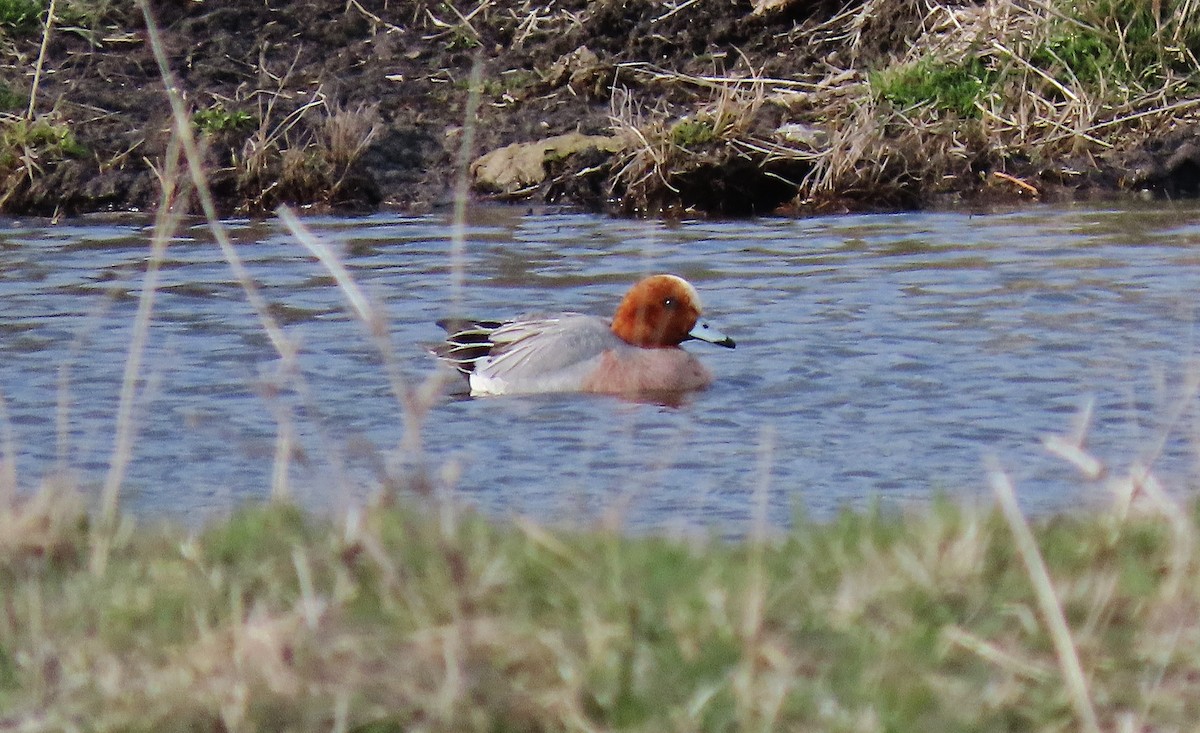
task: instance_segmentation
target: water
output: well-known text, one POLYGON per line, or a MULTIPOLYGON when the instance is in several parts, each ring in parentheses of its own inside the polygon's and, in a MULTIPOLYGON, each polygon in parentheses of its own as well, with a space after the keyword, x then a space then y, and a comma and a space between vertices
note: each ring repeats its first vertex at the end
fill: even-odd
MULTIPOLYGON (((1200 207, 1181 204, 1129 209, 1039 207, 997 214, 930 213, 673 224, 490 208, 474 211, 466 229, 464 312, 485 317, 565 309, 609 313, 628 285, 648 272, 675 272, 697 284, 712 323, 739 342, 735 351, 690 344, 718 377, 713 387, 674 407, 578 395, 439 400, 422 425, 425 461, 462 499, 495 515, 523 514, 556 521, 616 514, 635 527, 686 525, 741 532, 763 498, 770 521, 785 523, 798 506, 821 517, 843 506, 922 504, 938 493, 965 499, 986 495, 985 457, 994 456, 1011 472, 1027 510, 1044 513, 1103 503, 1109 494, 1039 447, 1043 435, 1067 431, 1087 398, 1096 405, 1088 446, 1117 471, 1147 459, 1175 491, 1193 490, 1200 422, 1186 382, 1196 367, 1196 297, 1200 276, 1200 207)), ((313 507, 336 507, 372 496, 383 476, 407 470, 403 420, 376 347, 322 267, 275 222, 230 222, 237 248, 286 331, 300 345, 299 376, 279 376, 280 361, 205 227, 190 224, 170 246, 156 305, 136 417, 138 432, 124 498, 135 512, 196 520, 269 494, 280 425, 295 432, 297 445, 288 484, 299 500, 313 507)), ((52 225, 39 221, 0 221, 0 384, 24 484, 66 467, 94 491, 109 462, 120 383, 148 252, 149 223, 97 218, 52 225)), ((454 311, 449 223, 444 216, 317 218, 306 222, 340 254, 357 282, 387 314, 396 365, 409 384, 420 383, 435 367, 420 345, 440 337, 433 321, 454 311)))

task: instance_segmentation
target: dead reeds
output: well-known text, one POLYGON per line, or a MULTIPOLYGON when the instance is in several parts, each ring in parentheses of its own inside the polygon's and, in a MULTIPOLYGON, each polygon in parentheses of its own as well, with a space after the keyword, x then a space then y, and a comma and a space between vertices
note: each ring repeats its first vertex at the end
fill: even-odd
POLYGON ((744 141, 755 139, 764 126, 760 115, 770 96, 793 90, 798 85, 787 80, 764 78, 744 56, 736 74, 686 75, 643 63, 619 64, 610 98, 609 123, 615 135, 627 142, 612 164, 610 197, 621 201, 626 213, 655 214, 682 207, 716 211, 731 201, 698 200, 693 194, 680 191, 701 170, 743 166, 749 159, 744 141), (648 107, 622 83, 623 78, 636 78, 640 84, 688 89, 699 101, 687 110, 658 101, 648 107))
POLYGON ((1196 51, 1200 24, 1184 2, 1155 5, 1162 13, 1154 19, 1157 35, 1132 31, 1137 22, 1149 24, 1149 4, 1123 20, 1115 4, 1098 1, 1069 5, 991 0, 980 6, 925 5, 923 15, 908 25, 919 30, 898 39, 871 36, 867 5, 834 18, 819 30, 824 43, 851 45, 860 66, 878 70, 805 101, 810 105, 798 114, 826 130, 828 146, 796 150, 794 154, 815 163, 800 196, 818 199, 883 185, 907 185, 919 198, 937 192, 946 178, 957 178, 956 190, 970 190, 972 175, 980 186, 983 173, 1014 168, 1028 174, 1070 178, 1089 157, 1134 148, 1195 113, 1196 51), (966 99, 947 100, 955 93, 936 79, 965 79, 973 84, 966 99), (1157 43, 1165 37, 1191 39, 1174 46, 1157 43), (939 77, 919 73, 921 67, 944 73, 939 77), (901 98, 913 100, 902 106, 893 101, 901 98))
MULTIPOLYGON (((979 4, 872 0, 848 5, 830 18, 806 21, 807 54, 824 61, 801 68, 787 80, 767 80, 752 70, 703 78, 711 97, 696 94, 692 107, 655 107, 618 82, 612 92, 614 125, 639 142, 614 167, 615 192, 642 204, 680 194, 676 180, 690 169, 711 164, 717 149, 737 149, 765 170, 790 161, 798 204, 818 207, 870 200, 870 206, 919 206, 943 194, 966 196, 993 186, 1007 187, 1016 195, 1037 197, 1043 185, 1064 184, 1105 166, 1104 156, 1128 154, 1188 120, 1196 122, 1198 110, 1200 23, 1191 0, 1128 6, 1103 0, 1082 3, 989 1, 979 4), (679 131, 706 132, 707 147, 672 144, 679 131), (764 99, 779 125, 745 124, 745 120, 762 119, 764 99), (723 128, 711 114, 715 105, 734 123, 723 128), (766 93, 749 93, 749 84, 766 93)), ((640 73, 675 91, 697 87, 698 78, 628 64, 621 73, 640 73)), ((769 3, 761 11, 779 13, 792 3, 769 3)))

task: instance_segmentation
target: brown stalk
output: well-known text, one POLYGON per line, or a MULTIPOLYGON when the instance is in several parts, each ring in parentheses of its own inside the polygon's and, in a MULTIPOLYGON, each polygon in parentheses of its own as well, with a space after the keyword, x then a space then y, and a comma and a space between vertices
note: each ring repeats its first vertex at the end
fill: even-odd
POLYGON ((47 6, 46 15, 38 57, 35 63, 33 80, 31 86, 29 103, 25 118, 30 121, 34 119, 36 107, 36 100, 45 59, 48 49, 49 42, 56 17, 56 6, 57 0, 50 0, 47 6))

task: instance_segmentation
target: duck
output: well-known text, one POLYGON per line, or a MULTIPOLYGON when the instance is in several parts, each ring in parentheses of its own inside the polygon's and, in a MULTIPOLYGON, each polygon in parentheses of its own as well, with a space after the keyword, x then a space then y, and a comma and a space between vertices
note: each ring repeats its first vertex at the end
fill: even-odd
POLYGON ((447 334, 444 341, 430 348, 432 353, 464 377, 473 396, 572 392, 610 394, 684 393, 708 387, 713 381, 712 373, 692 354, 681 347, 683 342, 696 339, 733 350, 736 342, 701 319, 703 311, 698 291, 692 284, 677 275, 659 274, 641 279, 628 290, 611 319, 573 312, 508 320, 444 319, 436 322, 447 334))

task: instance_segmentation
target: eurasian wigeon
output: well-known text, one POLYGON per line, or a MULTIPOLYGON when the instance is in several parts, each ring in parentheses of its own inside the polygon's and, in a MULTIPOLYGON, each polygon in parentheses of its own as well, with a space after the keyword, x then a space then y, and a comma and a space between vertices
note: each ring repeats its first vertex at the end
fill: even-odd
POLYGON ((507 321, 483 321, 467 319, 446 319, 437 323, 448 332, 446 341, 433 347, 432 351, 467 377, 472 395, 565 392, 584 392, 613 394, 676 393, 707 387, 713 376, 693 355, 678 346, 685 340, 696 339, 733 349, 735 342, 698 319, 702 312, 698 291, 687 281, 674 275, 655 275, 639 281, 626 293, 611 321, 595 316, 572 313, 507 321))

